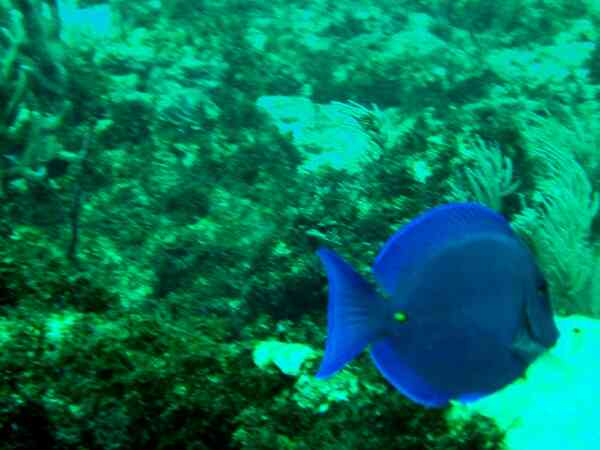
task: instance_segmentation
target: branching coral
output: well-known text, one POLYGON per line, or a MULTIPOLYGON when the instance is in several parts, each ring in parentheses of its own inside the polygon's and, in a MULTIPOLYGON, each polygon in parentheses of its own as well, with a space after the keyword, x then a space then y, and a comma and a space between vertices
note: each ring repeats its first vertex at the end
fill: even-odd
POLYGON ((61 124, 63 115, 68 108, 68 103, 59 95, 64 93, 67 79, 61 61, 60 43, 58 42, 56 15, 53 8, 38 0, 19 0, 13 3, 8 0, 2 0, 1 9, 4 13, 0 18, 0 106, 0 144, 0 178, 5 182, 7 178, 18 176, 28 176, 38 171, 40 165, 50 160, 56 147, 42 140, 43 136, 54 130, 61 124))
MULTIPOLYGON (((13 122, 17 107, 25 95, 27 83, 27 70, 19 64, 19 55, 26 38, 22 16, 18 11, 13 9, 8 11, 5 18, 7 23, 0 24, 0 37, 2 40, 2 45, 0 49, 2 56, 2 62, 0 68, 0 97, 3 101, 4 107, 0 124, 0 132, 2 132, 7 123, 13 122)), ((2 9, 6 8, 8 2, 3 1, 2 9)))

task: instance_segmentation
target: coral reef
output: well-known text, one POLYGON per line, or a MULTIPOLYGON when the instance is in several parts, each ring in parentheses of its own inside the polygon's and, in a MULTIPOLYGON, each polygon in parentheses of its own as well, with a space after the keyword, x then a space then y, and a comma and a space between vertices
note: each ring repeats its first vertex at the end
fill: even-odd
POLYGON ((403 224, 428 207, 455 200, 477 200, 501 210, 535 251, 550 281, 554 304, 561 313, 600 315, 597 193, 600 189, 598 32, 600 11, 593 2, 507 2, 463 1, 401 2, 379 1, 283 1, 87 1, 0 0, 0 446, 4 449, 130 449, 502 449, 504 430, 481 414, 448 422, 447 411, 425 410, 407 401, 361 358, 330 381, 313 379, 325 337, 326 281, 314 252, 321 245, 336 247, 365 276, 382 243, 403 224), (581 189, 561 204, 559 192, 574 183, 581 189), (78 26, 76 17, 96 26, 78 26))

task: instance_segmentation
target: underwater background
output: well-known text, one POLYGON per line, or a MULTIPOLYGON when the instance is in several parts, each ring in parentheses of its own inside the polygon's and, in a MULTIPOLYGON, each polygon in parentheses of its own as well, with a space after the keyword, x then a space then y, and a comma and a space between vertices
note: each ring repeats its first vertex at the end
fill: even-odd
POLYGON ((594 448, 600 437, 597 414, 600 397, 600 223, 598 219, 600 175, 600 3, 594 0, 267 1, 237 0, 144 0, 138 1, 0 0, 0 449, 286 449, 298 450, 445 449, 570 450, 594 448), (410 401, 384 380, 365 353, 332 378, 315 378, 326 336, 328 282, 315 251, 323 245, 335 249, 364 276, 382 245, 397 229, 428 208, 455 201, 477 201, 501 213, 533 251, 547 279, 560 336, 558 343, 530 367, 525 378, 473 404, 431 410, 410 401))

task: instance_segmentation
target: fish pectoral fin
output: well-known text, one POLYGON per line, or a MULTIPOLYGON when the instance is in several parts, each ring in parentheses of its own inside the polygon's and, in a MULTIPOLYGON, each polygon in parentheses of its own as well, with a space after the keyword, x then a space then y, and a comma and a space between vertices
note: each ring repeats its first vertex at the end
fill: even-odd
POLYGON ((546 350, 543 346, 534 340, 530 335, 526 327, 521 327, 514 339, 511 346, 511 351, 521 360, 529 364, 535 360, 538 356, 546 350))

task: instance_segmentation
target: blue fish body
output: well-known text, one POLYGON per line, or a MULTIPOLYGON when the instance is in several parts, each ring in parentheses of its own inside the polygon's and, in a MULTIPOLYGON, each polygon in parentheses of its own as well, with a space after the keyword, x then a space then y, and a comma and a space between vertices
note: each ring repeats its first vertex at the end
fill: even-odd
POLYGON ((523 375, 528 366, 557 340, 558 336, 544 278, 529 250, 515 234, 502 216, 481 205, 472 203, 457 203, 439 206, 414 219, 390 238, 376 258, 373 269, 377 287, 372 286, 331 250, 322 248, 317 252, 325 267, 329 283, 328 334, 325 352, 317 377, 328 377, 339 370, 369 345, 374 362, 386 379, 407 397, 425 406, 438 407, 447 405, 450 400, 469 402, 498 390, 523 375))

